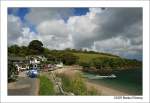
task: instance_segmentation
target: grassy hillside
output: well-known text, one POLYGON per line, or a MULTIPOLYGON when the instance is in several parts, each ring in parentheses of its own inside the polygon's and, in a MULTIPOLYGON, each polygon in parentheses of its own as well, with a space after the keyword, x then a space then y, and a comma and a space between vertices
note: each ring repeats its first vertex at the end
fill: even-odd
POLYGON ((120 58, 117 56, 111 55, 101 54, 87 53, 81 53, 77 52, 79 53, 72 53, 75 55, 79 57, 79 62, 88 62, 95 58, 120 58))
POLYGON ((81 65, 82 66, 84 71, 87 72, 93 73, 104 74, 112 74, 110 73, 114 70, 118 70, 131 69, 142 68, 142 62, 136 60, 132 60, 124 58, 122 58, 118 56, 109 54, 101 53, 87 53, 75 52, 77 53, 72 53, 79 58, 77 62, 77 64, 81 65))

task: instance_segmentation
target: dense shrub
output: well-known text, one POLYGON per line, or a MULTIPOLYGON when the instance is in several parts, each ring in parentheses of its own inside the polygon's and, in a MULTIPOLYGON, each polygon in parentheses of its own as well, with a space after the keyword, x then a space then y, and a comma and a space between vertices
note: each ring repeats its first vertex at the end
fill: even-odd
POLYGON ((88 90, 84 80, 82 79, 81 74, 77 73, 69 75, 68 75, 64 73, 60 73, 62 74, 57 74, 57 76, 59 76, 62 80, 62 86, 64 90, 64 91, 69 92, 71 92, 75 94, 76 95, 94 95, 98 94, 95 88, 90 88, 90 90, 88 90))
POLYGON ((78 64, 84 68, 88 68, 91 67, 91 63, 89 62, 81 62, 78 64))
POLYGON ((13 81, 17 79, 17 69, 15 65, 13 63, 9 63, 8 66, 8 82, 9 82, 13 81))

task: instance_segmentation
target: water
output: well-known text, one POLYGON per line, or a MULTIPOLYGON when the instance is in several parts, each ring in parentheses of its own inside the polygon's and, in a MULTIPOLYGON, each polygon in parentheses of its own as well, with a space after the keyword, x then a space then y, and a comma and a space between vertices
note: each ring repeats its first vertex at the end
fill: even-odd
POLYGON ((106 78, 102 79, 100 78, 94 79, 90 79, 93 78, 95 75, 96 77, 96 75, 88 73, 83 72, 85 73, 83 73, 83 77, 87 78, 90 82, 95 82, 93 83, 104 85, 118 90, 129 94, 132 95, 142 95, 142 69, 133 69, 131 70, 117 71, 112 74, 114 74, 118 77, 114 78, 106 78))

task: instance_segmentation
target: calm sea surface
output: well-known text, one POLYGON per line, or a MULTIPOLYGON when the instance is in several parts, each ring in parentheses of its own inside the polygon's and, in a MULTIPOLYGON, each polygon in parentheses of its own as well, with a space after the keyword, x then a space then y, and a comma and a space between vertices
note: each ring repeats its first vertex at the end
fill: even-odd
POLYGON ((101 78, 94 79, 90 79, 95 76, 96 76, 96 75, 88 73, 83 72, 85 73, 83 73, 83 77, 87 78, 88 80, 97 84, 105 85, 105 86, 113 88, 127 93, 131 95, 142 95, 142 69, 131 69, 133 70, 119 71, 112 73, 114 74, 118 77, 112 79, 108 78, 101 79, 101 78))

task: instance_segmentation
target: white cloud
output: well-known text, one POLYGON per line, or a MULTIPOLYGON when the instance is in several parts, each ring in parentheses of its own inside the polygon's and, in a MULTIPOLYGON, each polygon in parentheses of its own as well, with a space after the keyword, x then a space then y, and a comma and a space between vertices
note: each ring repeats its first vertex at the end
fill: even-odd
POLYGON ((81 48, 90 47, 92 43, 93 39, 98 35, 95 33, 94 34, 95 29, 99 26, 94 23, 93 22, 91 18, 89 18, 89 14, 88 14, 84 16, 74 16, 69 18, 68 23, 68 27, 70 31, 71 35, 72 33, 73 41, 76 49, 77 48, 81 48))
POLYGON ((8 15, 8 45, 18 44, 19 45, 28 45, 29 42, 34 39, 37 39, 35 32, 31 32, 29 27, 24 27, 23 23, 22 22, 19 17, 12 15, 8 15))
POLYGON ((111 53, 125 57, 129 57, 128 58, 131 56, 137 59, 141 59, 143 58, 139 57, 141 58, 138 57, 141 56, 142 54, 142 44, 138 45, 132 45, 131 43, 131 39, 119 36, 117 37, 108 39, 94 42, 93 49, 103 52, 111 53))
POLYGON ((69 32, 68 34, 67 26, 64 22, 63 20, 51 20, 47 21, 44 21, 37 26, 37 30, 40 35, 51 35, 55 36, 64 37, 68 36, 69 32))
POLYGON ((117 54, 122 56, 129 57, 134 56, 135 58, 139 56, 137 55, 142 55, 142 9, 138 8, 107 8, 102 10, 101 8, 89 8, 89 12, 84 15, 80 16, 76 16, 71 13, 73 13, 73 9, 61 8, 31 8, 30 12, 26 15, 25 19, 32 24, 35 25, 37 33, 33 32, 32 32, 31 28, 23 26, 22 24, 23 24, 19 18, 12 15, 8 15, 8 37, 9 41, 7 41, 11 44, 14 43, 18 43, 21 45, 27 45, 31 40, 36 39, 40 40, 43 42, 44 46, 49 48, 52 49, 57 49, 74 48, 78 49, 81 48, 85 48, 89 50, 93 50, 100 51, 117 54))
POLYGON ((89 8, 90 13, 93 13, 91 14, 96 13, 94 14, 101 13, 103 11, 102 8, 89 8))
POLYGON ((38 39, 37 33, 36 35, 35 32, 31 32, 30 29, 31 28, 25 27, 23 28, 22 29, 22 37, 21 35, 18 39, 17 37, 16 43, 17 41, 17 44, 22 45, 28 45, 30 41, 32 41, 34 39, 38 39))
POLYGON ((72 47, 73 46, 72 41, 72 36, 71 36, 67 27, 67 24, 62 20, 51 20, 47 21, 44 21, 40 23, 37 27, 37 32, 38 30, 39 35, 42 39, 42 40, 45 44, 48 47, 52 49, 64 49, 70 47, 72 47))
POLYGON ((29 13, 30 14, 26 15, 26 18, 29 22, 34 24, 37 25, 44 21, 53 20, 54 20, 63 19, 61 18, 65 19, 72 15, 73 15, 73 9, 69 8, 70 9, 64 8, 31 8, 29 13))
POLYGON ((116 37, 104 40, 98 41, 95 42, 95 47, 96 49, 101 51, 102 49, 102 51, 113 50, 111 51, 118 49, 125 49, 123 50, 128 49, 128 46, 129 48, 131 44, 129 39, 121 37, 122 36, 117 36, 119 37, 116 37))
POLYGON ((7 27, 8 31, 8 42, 9 40, 8 45, 14 44, 12 43, 15 42, 16 39, 20 36, 21 36, 21 32, 22 24, 20 18, 12 15, 8 15, 8 29, 7 27))

